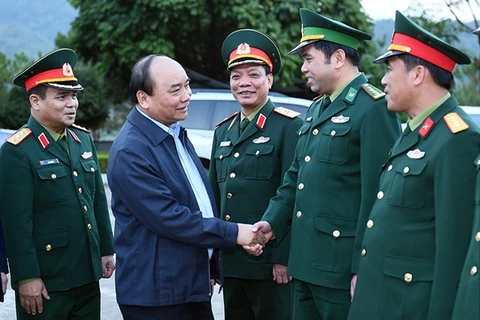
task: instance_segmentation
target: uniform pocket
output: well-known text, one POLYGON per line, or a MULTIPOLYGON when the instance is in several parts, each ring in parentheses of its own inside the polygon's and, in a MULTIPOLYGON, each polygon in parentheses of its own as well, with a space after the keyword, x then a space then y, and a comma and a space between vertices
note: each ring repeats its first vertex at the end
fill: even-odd
POLYGON ((215 164, 217 176, 217 182, 221 182, 225 181, 227 173, 228 165, 228 163, 230 159, 230 155, 233 149, 233 145, 228 147, 219 147, 215 152, 213 161, 215 161, 215 164))
POLYGON ((335 217, 317 216, 315 220, 315 227, 316 233, 314 237, 314 242, 311 247, 311 251, 310 264, 314 269, 333 271, 343 273, 351 273, 351 262, 353 250, 353 245, 356 233, 357 221, 351 219, 335 217))
POLYGON ((351 125, 342 125, 332 126, 330 125, 323 128, 321 133, 317 156, 318 161, 341 165, 345 163, 347 159, 349 138, 348 135, 351 129, 351 125))
POLYGON ((65 168, 59 164, 55 166, 48 166, 42 167, 37 169, 37 174, 40 180, 41 187, 35 189, 35 196, 40 199, 43 203, 52 203, 64 201, 68 200, 68 191, 67 172, 65 168))
POLYGON ((61 275, 65 275, 68 271, 65 266, 68 265, 67 261, 69 257, 67 253, 67 246, 69 242, 67 228, 46 233, 39 234, 34 236, 34 240, 37 257, 42 277, 56 277, 61 275))
POLYGON ((396 165, 394 168, 394 172, 395 176, 390 188, 388 199, 389 203, 396 206, 415 208, 420 208, 424 205, 425 199, 425 178, 422 178, 422 174, 428 163, 428 161, 422 161, 414 160, 401 165, 396 165))
POLYGON ((84 185, 86 189, 90 194, 94 194, 95 192, 96 185, 95 184, 95 175, 99 168, 97 164, 94 160, 88 160, 86 161, 82 161, 81 164, 84 172, 84 185))
POLYGON ((272 144, 252 144, 247 147, 246 151, 245 160, 245 164, 243 176, 247 179, 270 179, 273 173, 274 156, 273 152, 275 146, 272 144))

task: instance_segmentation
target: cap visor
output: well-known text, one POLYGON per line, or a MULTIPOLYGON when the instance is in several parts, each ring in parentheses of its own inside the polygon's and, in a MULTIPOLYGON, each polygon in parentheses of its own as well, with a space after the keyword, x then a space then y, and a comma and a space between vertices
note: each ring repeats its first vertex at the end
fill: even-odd
POLYGON ((385 62, 388 58, 399 55, 404 54, 404 52, 398 51, 388 51, 374 60, 373 63, 377 64, 385 62))
POLYGON ((45 83, 43 84, 46 86, 60 90, 73 91, 79 91, 84 90, 83 86, 77 82, 75 81, 69 81, 67 82, 45 83))
POLYGON ((305 47, 309 45, 318 41, 320 40, 310 40, 302 42, 293 49, 288 53, 289 55, 298 53, 305 47))

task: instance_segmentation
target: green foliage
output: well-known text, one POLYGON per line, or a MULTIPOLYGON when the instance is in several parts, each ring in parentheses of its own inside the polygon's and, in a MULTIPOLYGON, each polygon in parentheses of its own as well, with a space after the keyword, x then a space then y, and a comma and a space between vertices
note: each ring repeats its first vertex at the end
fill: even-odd
POLYGON ((100 151, 97 153, 99 165, 100 166, 100 170, 102 173, 106 173, 107 171, 109 152, 104 152, 100 151))

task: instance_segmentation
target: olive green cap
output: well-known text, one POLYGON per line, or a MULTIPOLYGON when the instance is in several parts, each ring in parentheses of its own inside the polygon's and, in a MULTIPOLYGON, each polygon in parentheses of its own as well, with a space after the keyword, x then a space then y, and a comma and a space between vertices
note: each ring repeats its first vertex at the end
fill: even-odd
POLYGON ((268 66, 273 74, 277 74, 281 67, 281 57, 278 49, 273 41, 266 35, 256 30, 250 29, 240 29, 229 34, 225 39, 222 45, 221 52, 223 61, 229 70, 239 65, 246 64, 259 64, 268 66))
POLYGON ((395 26, 391 42, 387 52, 376 59, 373 63, 380 63, 384 62, 390 57, 403 54, 408 54, 422 59, 449 72, 453 72, 456 64, 470 64, 471 60, 467 55, 421 27, 398 11, 396 11, 395 26))
POLYGON ((300 52, 302 48, 318 41, 326 41, 346 46, 351 48, 357 51, 360 41, 369 40, 373 37, 369 34, 351 27, 341 22, 325 17, 305 8, 299 9, 302 27, 301 32, 302 36, 300 40, 300 44, 290 51, 289 54, 294 54, 300 52))
POLYGON ((76 64, 78 58, 76 52, 71 49, 66 48, 62 48, 49 53, 39 59, 30 66, 21 72, 13 79, 13 83, 18 86, 23 87, 28 91, 33 88, 39 85, 44 85, 58 89, 76 91, 83 90, 83 87, 78 83, 78 79, 74 75, 73 68, 76 64))

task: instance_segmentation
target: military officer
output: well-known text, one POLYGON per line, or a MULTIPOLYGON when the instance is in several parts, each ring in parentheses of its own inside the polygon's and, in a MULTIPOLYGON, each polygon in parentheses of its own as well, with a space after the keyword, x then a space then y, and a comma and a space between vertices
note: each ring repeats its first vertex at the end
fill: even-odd
POLYGON ((370 35, 339 22, 302 8, 300 14, 302 25, 302 37, 299 45, 289 53, 301 53, 303 64, 301 68, 312 90, 324 96, 313 103, 300 130, 294 161, 284 178, 283 183, 272 200, 262 219, 256 226, 270 237, 273 231, 277 241, 281 240, 291 227, 291 247, 288 268, 289 273, 293 278, 293 319, 346 319, 349 310, 351 281, 356 273, 364 227, 375 196, 381 164, 387 159, 388 153, 400 133, 400 124, 397 116, 387 110, 383 92, 368 83, 367 78, 358 69, 360 59, 357 49, 360 41, 372 39, 370 35))
MULTIPOLYGON (((303 123, 296 112, 273 104, 268 97, 274 76, 281 69, 281 56, 274 42, 267 35, 255 30, 243 29, 235 31, 226 37, 222 46, 222 57, 230 73, 230 82, 232 94, 238 102, 240 110, 218 124, 215 132, 209 173, 218 207, 224 220, 245 223, 252 223, 260 220, 270 200, 281 183, 282 178, 292 162, 298 135, 297 131, 303 123)), ((225 319, 290 320, 290 287, 287 266, 290 240, 287 235, 276 247, 267 246, 265 254, 260 257, 251 256, 238 246, 232 249, 224 249, 224 291, 225 319)))
POLYGON ((471 163, 479 153, 480 135, 478 127, 459 106, 454 96, 449 92, 454 80, 452 73, 456 64, 470 64, 468 56, 419 26, 397 11, 394 34, 388 52, 376 59, 376 63, 386 62, 387 72, 382 80, 389 110, 397 112, 407 112, 410 119, 402 137, 398 140, 383 167, 375 202, 368 220, 362 246, 358 279, 349 319, 356 320, 394 319, 443 320, 451 319, 461 269, 466 253, 471 232, 475 183, 475 168, 471 163))
POLYGON ((0 211, 11 272, 11 280, 16 298, 17 319, 100 319, 100 301, 99 280, 102 276, 107 278, 111 276, 114 268, 113 251, 113 239, 106 198, 93 141, 87 130, 74 124, 78 104, 77 92, 83 89, 72 71, 78 59, 76 53, 70 49, 59 49, 44 56, 14 78, 13 83, 25 88, 30 105, 31 115, 26 125, 7 139, 0 149, 0 200, 2 207, 0 211))

